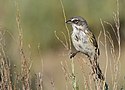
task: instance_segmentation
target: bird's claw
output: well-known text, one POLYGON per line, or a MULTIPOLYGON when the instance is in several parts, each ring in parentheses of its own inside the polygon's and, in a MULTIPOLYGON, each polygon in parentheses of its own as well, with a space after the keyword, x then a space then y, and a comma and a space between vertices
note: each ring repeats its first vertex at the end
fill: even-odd
POLYGON ((70 55, 70 59, 71 59, 80 51, 76 52, 71 52, 70 55))
POLYGON ((72 59, 76 54, 71 52, 70 55, 70 59, 72 59))

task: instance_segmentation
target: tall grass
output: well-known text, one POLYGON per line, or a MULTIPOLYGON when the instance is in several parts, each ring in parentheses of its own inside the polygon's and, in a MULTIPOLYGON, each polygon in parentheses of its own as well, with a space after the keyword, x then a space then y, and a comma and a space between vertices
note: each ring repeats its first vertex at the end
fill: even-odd
POLYGON ((11 76, 12 78, 10 70, 11 68, 10 67, 10 63, 9 59, 6 54, 5 47, 5 38, 4 40, 5 36, 4 38, 5 33, 4 28, 0 27, 0 89, 3 90, 12 90, 12 87, 11 76))
MULTIPOLYGON (((18 40, 15 39, 11 33, 9 33, 16 42, 18 45, 18 50, 20 58, 18 59, 21 61, 20 68, 21 68, 20 73, 16 73, 16 75, 14 78, 14 82, 12 79, 13 72, 11 72, 11 63, 8 56, 7 56, 5 48, 6 44, 4 43, 6 42, 5 37, 5 33, 7 33, 9 32, 0 26, 0 90, 33 90, 32 87, 31 82, 33 82, 36 84, 34 86, 35 90, 45 90, 44 87, 44 79, 43 81, 44 75, 43 64, 44 64, 41 56, 40 49, 39 51, 40 46, 38 44, 38 49, 40 58, 42 63, 42 72, 37 73, 34 81, 31 78, 34 76, 31 73, 32 62, 31 57, 27 56, 25 53, 25 51, 23 43, 23 30, 21 24, 21 15, 18 3, 16 1, 15 5, 16 9, 16 21, 18 33, 18 40)), ((108 74, 107 76, 107 69, 110 68, 112 79, 112 85, 110 84, 108 84, 109 88, 109 90, 118 90, 121 88, 119 87, 118 86, 119 82, 118 81, 120 66, 119 67, 121 52, 121 47, 120 28, 119 9, 119 0, 116 0, 116 12, 113 12, 113 18, 115 25, 113 25, 109 22, 101 19, 100 20, 102 27, 102 31, 100 31, 100 33, 98 37, 98 43, 99 45, 103 43, 104 43, 103 45, 105 49, 105 54, 106 60, 104 60, 106 63, 105 69, 103 72, 104 76, 104 80, 101 81, 101 85, 100 82, 98 83, 99 78, 95 83, 95 76, 94 78, 92 74, 90 74, 87 76, 85 75, 84 64, 86 64, 89 69, 89 72, 93 72, 90 64, 89 61, 85 60, 85 58, 79 57, 81 58, 77 58, 80 68, 84 82, 82 85, 84 86, 85 90, 94 90, 96 86, 97 87, 100 87, 97 89, 96 87, 96 90, 108 90, 108 88, 105 88, 105 82, 109 83, 107 81, 108 74), (106 29, 105 27, 106 25, 111 27, 111 29, 114 34, 116 38, 118 49, 118 50, 115 49, 116 45, 115 47, 114 41, 111 35, 106 29), (110 45, 110 54, 108 54, 108 45, 110 45), (102 37, 104 38, 104 42, 100 41, 100 37, 102 37)), ((65 90, 81 90, 80 86, 79 85, 79 81, 78 81, 75 69, 76 67, 75 63, 76 64, 74 59, 68 60, 70 59, 65 59, 60 62, 60 64, 61 68, 64 75, 65 81, 65 90), (69 62, 70 64, 67 63, 69 62), (71 89, 69 88, 72 87, 71 89)), ((66 14, 62 0, 60 0, 60 5, 62 8, 62 12, 63 14, 65 27, 67 32, 65 34, 62 30, 61 34, 64 36, 64 41, 58 36, 56 30, 55 32, 55 36, 62 44, 67 51, 67 57, 70 52, 71 52, 71 45, 70 32, 65 22, 66 20, 66 14)), ((56 87, 55 82, 53 77, 50 78, 51 83, 50 83, 52 87, 51 90, 56 90, 56 87)), ((30 46, 29 44, 29 48, 31 48, 30 46)))
MULTIPOLYGON (((117 83, 119 71, 119 64, 121 52, 120 36, 120 27, 119 12, 119 0, 115 0, 117 1, 116 4, 116 12, 113 12, 113 17, 115 25, 115 29, 114 26, 112 24, 106 21, 102 21, 102 19, 100 19, 101 25, 102 25, 104 40, 104 46, 105 50, 106 64, 104 74, 105 75, 101 77, 104 77, 104 81, 102 78, 102 82, 97 82, 100 80, 98 80, 94 83, 98 83, 94 85, 97 87, 97 90, 108 90, 109 87, 108 84, 105 84, 106 80, 107 73, 107 69, 109 65, 108 66, 109 58, 108 52, 107 48, 108 50, 107 43, 108 45, 107 41, 109 41, 112 47, 111 50, 111 56, 114 62, 114 72, 110 74, 113 74, 114 76, 113 86, 113 90, 117 90, 118 88, 117 89, 118 81, 117 83), (104 23, 109 25, 110 26, 112 31, 113 31, 115 36, 116 36, 118 46, 118 54, 116 54, 117 51, 116 51, 114 47, 115 47, 114 44, 113 39, 110 34, 105 28, 104 23)), ((76 90, 78 89, 76 85, 77 85, 76 83, 76 79, 77 78, 72 78, 73 85, 73 89, 76 90)), ((64 17, 65 22, 66 20, 66 16, 64 8, 62 1, 63 0, 60 0, 60 2, 61 4, 64 17)), ((74 62, 75 61, 71 60, 72 73, 74 77, 75 77, 74 68, 75 68, 74 66, 74 62)), ((68 48, 68 43, 66 44, 61 40, 60 39, 56 34, 55 32, 55 34, 56 36, 59 41, 66 47, 66 45, 68 48)), ((65 25, 67 32, 68 30, 68 35, 69 35, 69 31, 66 24, 65 25)), ((69 44, 71 43, 70 36, 67 37, 69 38, 69 44)), ((94 81, 98 78, 93 77, 94 81)), ((70 50, 71 52, 71 47, 68 49, 66 50, 70 50)), ((101 32, 99 36, 99 37, 101 36, 101 32)), ((65 39, 66 41, 64 42, 67 42, 67 39, 65 39)), ((64 70, 64 65, 63 67, 63 72, 64 70)), ((100 42, 98 39, 98 43, 100 42)), ((90 71, 93 72, 95 71, 90 71)), ((69 45, 70 46, 72 45, 69 45)), ((86 88, 86 85, 85 86, 86 88)))

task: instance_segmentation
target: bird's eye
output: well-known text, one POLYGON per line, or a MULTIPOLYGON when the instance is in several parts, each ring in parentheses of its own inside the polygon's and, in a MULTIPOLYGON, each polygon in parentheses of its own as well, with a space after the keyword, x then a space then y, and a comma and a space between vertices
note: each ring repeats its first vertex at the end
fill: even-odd
POLYGON ((76 24, 78 23, 78 20, 76 20, 72 21, 76 24))

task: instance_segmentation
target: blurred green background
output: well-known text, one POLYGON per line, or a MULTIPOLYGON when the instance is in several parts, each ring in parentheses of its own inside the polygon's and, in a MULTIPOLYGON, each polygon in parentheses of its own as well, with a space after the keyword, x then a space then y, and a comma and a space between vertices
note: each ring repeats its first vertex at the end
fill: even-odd
MULTIPOLYGON (((64 33, 66 30, 64 24, 65 23, 64 21, 60 0, 18 0, 21 16, 21 25, 23 29, 24 35, 24 41, 26 44, 30 44, 34 46, 37 46, 38 43, 40 43, 43 50, 57 49, 59 47, 58 43, 59 44, 55 37, 54 32, 55 31, 59 32, 59 33, 63 31, 64 33)), ((81 16, 85 18, 88 22, 93 31, 94 32, 98 34, 101 29, 100 24, 100 18, 102 18, 102 19, 110 22, 113 23, 113 12, 117 11, 116 10, 116 1, 114 0, 89 0, 77 0, 79 1, 73 0, 63 0, 63 2, 66 14, 66 17, 69 18, 73 16, 81 16)), ((16 22, 16 18, 15 20, 16 14, 15 1, 11 0, 0 0, 0 23, 2 26, 7 28, 10 32, 14 34, 18 32, 17 29, 16 22)), ((124 30, 125 16, 125 12, 123 9, 125 2, 124 0, 119 0, 120 2, 120 19, 122 27, 121 26, 122 30, 121 31, 123 37, 125 34, 124 30)), ((10 43, 13 41, 9 40, 10 43)))
MULTIPOLYGON (((55 31, 56 31, 60 38, 64 40, 63 34, 62 36, 61 33, 62 32, 66 33, 65 23, 64 19, 61 5, 60 0, 17 0, 19 6, 21 17, 21 24, 23 31, 24 48, 25 52, 27 52, 32 51, 31 56, 33 60, 33 67, 32 65, 33 70, 31 71, 37 72, 41 71, 41 67, 40 60, 38 52, 38 46, 40 43, 40 50, 42 53, 42 58, 46 61, 45 63, 45 67, 48 71, 54 71, 57 75, 61 77, 59 72, 58 72, 57 68, 60 67, 60 61, 64 59, 68 59, 68 56, 65 55, 65 50, 62 45, 56 38, 54 32, 55 31), (29 50, 28 47, 30 44, 31 48, 29 50), (54 68, 50 68, 53 67, 54 65, 54 68), (48 68, 49 65, 49 70, 48 68)), ((81 16, 85 18, 87 20, 90 27, 94 33, 96 37, 100 34, 99 33, 102 29, 102 27, 100 23, 100 18, 105 21, 108 21, 114 25, 113 16, 113 12, 116 12, 116 0, 62 0, 65 9, 66 17, 67 19, 73 16, 81 16)), ((18 42, 18 33, 16 19, 16 13, 15 0, 0 0, 0 27, 2 27, 6 29, 13 35, 14 39, 13 39, 9 33, 6 34, 6 50, 10 59, 10 61, 11 59, 13 64, 17 63, 16 66, 20 65, 20 63, 19 59, 16 59, 19 57, 18 46, 16 42, 17 40, 18 42)), ((125 68, 123 64, 125 63, 124 58, 125 50, 124 45, 125 47, 125 9, 124 11, 125 0, 119 0, 120 16, 121 30, 120 28, 122 52, 121 55, 121 74, 122 78, 120 78, 121 82, 123 81, 123 76, 125 76, 125 72, 123 68, 125 68)), ((62 84, 61 82, 56 84, 58 89, 56 90, 64 90, 61 85, 62 84), (60 85, 59 87, 58 85, 59 83, 60 85)), ((105 67, 105 62, 101 62, 102 67, 103 71, 105 67)), ((100 48, 102 53, 104 53, 104 48, 100 48)), ((108 28, 105 29, 110 31, 111 28, 106 27, 108 28)), ((71 28, 72 27, 68 26, 70 31, 71 33, 71 28)), ((101 54, 101 58, 105 56, 101 54)), ((110 81, 110 75, 108 78, 110 81)), ((47 90, 51 90, 49 89, 44 89, 47 90)), ((61 70, 60 71, 62 74, 61 70)), ((64 75, 63 78, 64 80, 64 75)))

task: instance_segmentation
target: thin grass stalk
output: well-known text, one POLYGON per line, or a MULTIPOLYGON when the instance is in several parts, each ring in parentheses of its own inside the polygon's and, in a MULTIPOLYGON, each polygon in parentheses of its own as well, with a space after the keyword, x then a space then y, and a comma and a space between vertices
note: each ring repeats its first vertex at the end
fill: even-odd
POLYGON ((104 40, 105 44, 104 43, 105 50, 106 60, 105 73, 104 74, 106 79, 106 75, 108 66, 108 58, 107 45, 106 32, 104 25, 102 21, 102 19, 100 19, 101 24, 103 29, 104 36, 104 40))
POLYGON ((117 32, 118 38, 118 55, 117 64, 119 62, 121 54, 121 44, 120 31, 120 25, 119 12, 119 0, 117 0, 117 6, 116 19, 117 20, 116 23, 117 32))
POLYGON ((0 89, 5 90, 12 90, 11 74, 10 71, 10 64, 4 49, 6 48, 4 48, 6 44, 5 43, 5 31, 1 29, 1 26, 0 28, 0 81, 1 79, 0 84, 0 89))
MULTIPOLYGON (((84 70, 85 71, 83 66, 84 66, 83 62, 84 61, 80 62, 81 58, 80 60, 78 59, 79 64, 82 72, 83 73, 83 78, 84 82, 85 90, 89 90, 89 85, 87 81, 86 76, 84 74, 85 74, 84 70)), ((90 84, 90 86, 91 86, 91 85, 90 84)))
MULTIPOLYGON (((70 51, 71 49, 71 42, 69 30, 67 26, 67 24, 65 23, 65 25, 67 32, 69 44, 68 46, 70 51)), ((64 6, 62 0, 60 0, 60 3, 62 8, 63 16, 65 21, 66 22, 66 17, 64 6)))
POLYGON ((21 73, 22 77, 21 75, 22 79, 22 89, 25 90, 30 90, 30 77, 29 73, 30 73, 28 62, 23 49, 23 31, 21 25, 20 17, 21 17, 18 3, 16 2, 15 1, 16 13, 16 19, 17 27, 19 36, 18 40, 19 38, 19 51, 20 49, 19 53, 20 51, 21 61, 21 73))
POLYGON ((63 63, 63 61, 61 61, 61 67, 64 73, 66 83, 65 86, 65 90, 69 90, 68 87, 68 80, 70 76, 66 68, 63 63))
POLYGON ((36 90, 43 90, 43 78, 42 80, 43 76, 40 72, 37 74, 36 75, 36 90))
MULTIPOLYGON (((71 66, 72 74, 71 79, 72 77, 72 82, 73 90, 79 90, 79 89, 77 85, 75 73, 74 62, 73 58, 71 61, 71 66)), ((60 40, 57 36, 56 34, 56 36, 59 41, 66 47, 67 44, 68 49, 67 47, 67 50, 71 50, 71 42, 68 26, 67 28, 67 24, 65 23, 65 27, 67 31, 68 39, 68 41, 67 40, 65 34, 63 33, 65 40, 66 40, 66 45, 63 43, 64 42, 60 40), (68 45, 67 42, 69 43, 68 45)), ((62 2, 62 0, 60 0, 60 3, 61 5, 64 18, 64 19, 66 23, 66 17, 64 6, 62 2)))
MULTIPOLYGON (((115 59, 114 47, 114 43, 110 33, 107 31, 107 37, 109 41, 109 42, 111 45, 111 53, 110 51, 112 58, 112 60, 116 60, 115 59)), ((111 59, 110 61, 109 59, 110 63, 109 61, 110 69, 111 75, 110 73, 112 80, 112 86, 113 84, 114 79, 113 76, 113 72, 111 59)))
POLYGON ((67 38, 64 32, 61 32, 64 37, 66 46, 67 46, 67 50, 68 49, 68 45, 67 38))
POLYGON ((73 90, 79 90, 77 86, 76 78, 75 74, 74 61, 72 58, 71 63, 72 75, 72 82, 73 90))
MULTIPOLYGON (((68 50, 68 49, 67 45, 63 42, 64 41, 60 39, 56 32, 57 31, 54 32, 57 39, 58 40, 59 40, 64 47, 68 50)), ((67 41, 66 40, 66 42, 67 42, 67 41)))
POLYGON ((117 81, 118 77, 119 66, 118 66, 120 61, 121 51, 121 44, 120 31, 120 26, 119 13, 119 0, 116 0, 117 8, 116 14, 115 12, 114 14, 114 18, 113 16, 116 28, 117 36, 118 36, 117 40, 118 44, 118 54, 116 62, 114 66, 114 67, 115 76, 114 81, 115 79, 113 89, 116 90, 118 87, 118 79, 117 81))

